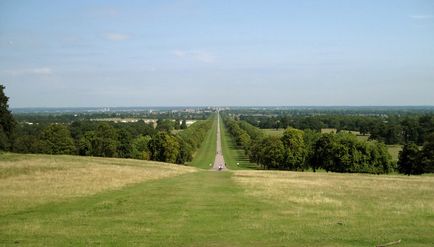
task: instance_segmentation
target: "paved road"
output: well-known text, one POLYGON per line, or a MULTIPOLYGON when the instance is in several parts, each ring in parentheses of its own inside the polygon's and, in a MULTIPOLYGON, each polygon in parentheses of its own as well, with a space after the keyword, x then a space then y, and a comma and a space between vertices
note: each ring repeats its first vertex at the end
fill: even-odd
POLYGON ((227 169, 225 165, 224 158, 222 152, 221 144, 220 125, 220 117, 219 112, 217 112, 218 118, 217 133, 217 137, 216 154, 214 164, 212 169, 217 171, 220 165, 222 168, 222 170, 227 170, 227 169))

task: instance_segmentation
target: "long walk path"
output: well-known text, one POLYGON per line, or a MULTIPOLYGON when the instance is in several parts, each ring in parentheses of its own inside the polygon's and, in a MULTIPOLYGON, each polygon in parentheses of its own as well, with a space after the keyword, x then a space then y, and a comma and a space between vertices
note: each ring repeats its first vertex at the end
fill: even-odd
POLYGON ((217 137, 216 150, 216 154, 214 164, 212 169, 217 170, 219 170, 219 167, 222 167, 222 170, 226 170, 227 169, 225 165, 224 157, 223 156, 221 144, 220 125, 220 118, 219 111, 217 111, 217 117, 218 115, 217 122, 217 137))

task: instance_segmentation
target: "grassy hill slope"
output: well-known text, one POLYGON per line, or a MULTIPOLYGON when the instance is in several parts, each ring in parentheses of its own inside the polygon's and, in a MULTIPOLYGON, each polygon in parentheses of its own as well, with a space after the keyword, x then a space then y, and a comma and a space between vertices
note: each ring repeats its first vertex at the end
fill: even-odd
POLYGON ((404 246, 432 246, 434 242, 433 228, 434 208, 434 177, 430 175, 424 176, 379 175, 270 171, 254 171, 250 170, 218 172, 162 163, 130 160, 64 156, 6 154, 0 157, 0 199, 2 203, 0 217, 0 245, 47 246, 79 246, 98 245, 129 246, 133 245, 148 246, 372 246, 401 239, 404 246))

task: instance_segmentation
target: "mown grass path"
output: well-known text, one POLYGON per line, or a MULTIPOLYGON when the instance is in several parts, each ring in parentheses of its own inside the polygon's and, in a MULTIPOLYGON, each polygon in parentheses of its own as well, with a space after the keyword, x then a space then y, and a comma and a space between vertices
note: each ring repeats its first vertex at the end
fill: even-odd
POLYGON ((210 164, 212 165, 215 158, 216 149, 217 121, 217 117, 213 116, 214 121, 213 122, 212 126, 207 135, 201 146, 197 151, 194 156, 192 161, 189 165, 204 169, 208 169, 211 168, 210 164))
POLYGON ((226 129, 222 119, 220 117, 221 134, 221 138, 222 150, 227 167, 232 170, 249 169, 257 169, 256 165, 250 162, 248 157, 243 150, 237 147, 235 142, 230 134, 226 129))
POLYGON ((258 205, 243 194, 243 190, 230 179, 232 173, 219 173, 208 171, 202 171, 185 176, 181 175, 177 177, 148 182, 133 186, 117 191, 108 192, 89 197, 61 203, 51 203, 0 217, 0 245, 11 245, 15 243, 23 245, 39 246, 90 245, 116 246, 123 245, 162 246, 230 246, 256 241, 260 241, 255 234, 245 234, 251 226, 252 218, 257 218, 258 205))

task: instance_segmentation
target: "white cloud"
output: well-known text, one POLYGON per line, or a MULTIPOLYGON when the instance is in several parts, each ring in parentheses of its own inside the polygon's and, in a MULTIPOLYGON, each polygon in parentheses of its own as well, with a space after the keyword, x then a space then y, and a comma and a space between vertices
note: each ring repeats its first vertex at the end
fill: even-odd
POLYGON ((51 75, 53 74, 53 70, 51 68, 47 67, 41 67, 39 68, 34 68, 22 69, 4 70, 3 72, 7 74, 16 76, 19 75, 42 75, 46 76, 51 75))
POLYGON ((410 15, 409 17, 413 19, 430 19, 434 18, 434 16, 432 15, 410 15))
POLYGON ((191 51, 185 50, 177 50, 173 52, 174 55, 179 58, 183 58, 190 59, 198 61, 205 63, 213 63, 215 60, 215 56, 212 54, 208 52, 203 51, 199 51, 189 50, 191 51))
POLYGON ((104 35, 106 39, 113 41, 122 41, 127 40, 131 37, 129 35, 118 33, 105 33, 105 35, 104 35))

